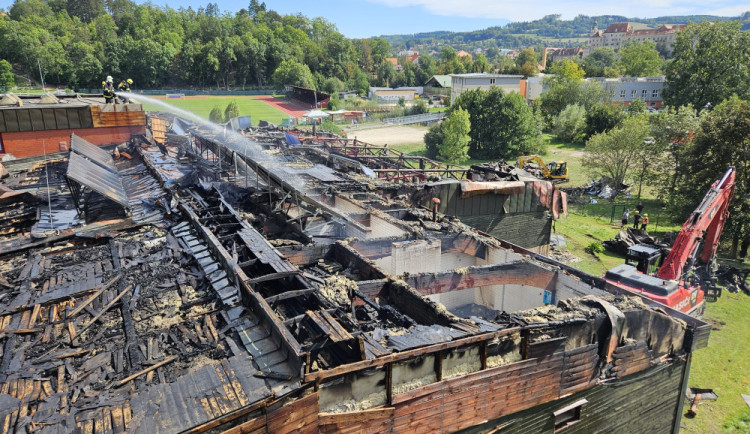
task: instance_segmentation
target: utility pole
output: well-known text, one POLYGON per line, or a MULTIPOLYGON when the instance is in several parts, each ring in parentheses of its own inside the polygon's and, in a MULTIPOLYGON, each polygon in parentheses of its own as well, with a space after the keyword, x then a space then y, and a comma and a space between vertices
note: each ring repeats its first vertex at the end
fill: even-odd
POLYGON ((41 80, 42 88, 42 93, 44 93, 45 88, 44 79, 42 71, 41 64, 39 58, 37 59, 38 63, 39 71, 41 80))

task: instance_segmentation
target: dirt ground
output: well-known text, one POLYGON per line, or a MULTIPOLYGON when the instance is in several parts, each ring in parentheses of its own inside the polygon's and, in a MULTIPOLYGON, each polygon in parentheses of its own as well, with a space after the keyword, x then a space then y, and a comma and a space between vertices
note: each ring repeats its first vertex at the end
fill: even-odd
POLYGON ((347 132, 347 137, 352 138, 356 137, 359 140, 376 145, 382 145, 386 144, 393 145, 423 143, 424 135, 428 132, 428 127, 418 126, 397 126, 393 127, 378 128, 366 130, 355 130, 347 132))

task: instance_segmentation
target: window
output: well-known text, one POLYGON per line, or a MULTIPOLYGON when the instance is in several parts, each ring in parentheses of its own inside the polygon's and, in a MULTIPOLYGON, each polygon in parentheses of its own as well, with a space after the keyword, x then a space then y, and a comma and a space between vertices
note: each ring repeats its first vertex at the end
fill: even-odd
POLYGON ((637 90, 631 90, 631 96, 630 94, 631 99, 635 99, 637 96, 637 90))
POLYGON ((623 100, 626 96, 626 90, 624 89, 623 88, 620 92, 620 98, 623 98, 623 100))
POLYGON ((642 92, 642 98, 645 99, 647 97, 648 93, 649 92, 645 89, 643 89, 642 92))
POLYGON ((659 96, 659 90, 657 89, 653 89, 652 92, 652 98, 658 98, 659 96))
POLYGON ((613 89, 612 88, 609 92, 609 97, 613 99, 615 96, 615 90, 613 89))
POLYGON ((490 84, 495 84, 496 79, 492 78, 490 80, 490 84))
POLYGON ((573 403, 554 412, 554 426, 555 424, 554 432, 556 433, 560 432, 566 428, 574 425, 581 420, 581 414, 582 406, 588 402, 586 399, 582 399, 573 403))

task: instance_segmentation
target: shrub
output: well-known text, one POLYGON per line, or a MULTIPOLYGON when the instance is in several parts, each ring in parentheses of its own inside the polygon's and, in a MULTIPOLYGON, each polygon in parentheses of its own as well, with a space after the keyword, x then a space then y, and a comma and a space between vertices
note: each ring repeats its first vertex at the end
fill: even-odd
POLYGON ((592 242, 587 246, 586 246, 584 250, 588 253, 596 257, 599 254, 604 252, 604 249, 601 243, 597 242, 592 242))
POLYGON ((338 135, 344 135, 342 130, 335 124, 331 121, 330 120, 326 120, 321 123, 320 128, 323 130, 334 133, 338 135))
POLYGON ((565 107, 559 115, 554 119, 553 126, 553 131, 558 138, 564 141, 571 142, 582 142, 584 138, 584 129, 586 125, 586 112, 583 106, 577 104, 573 104, 565 107))
POLYGON ((223 114, 221 108, 218 106, 216 106, 211 109, 209 116, 209 120, 214 123, 221 123, 223 119, 223 114))
POLYGON ((233 100, 227 106, 224 112, 224 121, 227 122, 231 119, 240 116, 240 112, 239 107, 237 101, 233 100))

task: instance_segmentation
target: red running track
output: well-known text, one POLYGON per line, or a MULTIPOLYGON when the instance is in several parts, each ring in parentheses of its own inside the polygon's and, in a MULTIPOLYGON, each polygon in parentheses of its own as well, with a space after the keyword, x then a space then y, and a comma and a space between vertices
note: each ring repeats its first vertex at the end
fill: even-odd
POLYGON ((257 96, 252 99, 260 100, 273 107, 280 110, 293 117, 298 118, 307 112, 307 110, 302 109, 282 99, 276 98, 267 94, 262 96, 257 96))

